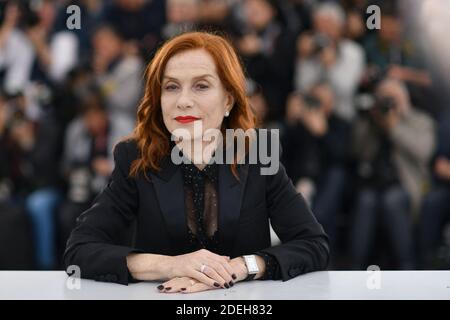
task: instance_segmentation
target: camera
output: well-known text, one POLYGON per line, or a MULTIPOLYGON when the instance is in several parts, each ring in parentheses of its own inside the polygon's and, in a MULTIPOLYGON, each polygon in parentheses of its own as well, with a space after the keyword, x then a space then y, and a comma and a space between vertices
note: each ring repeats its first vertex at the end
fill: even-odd
POLYGON ((317 33, 319 34, 316 34, 312 37, 313 45, 314 48, 313 51, 314 54, 318 54, 331 45, 332 45, 332 41, 329 37, 322 33, 317 33))
POLYGON ((380 112, 379 113, 383 115, 387 115, 390 111, 396 107, 396 103, 394 98, 389 96, 384 96, 386 97, 380 97, 376 99, 376 102, 375 109, 380 112))
POLYGON ((354 99, 354 104, 356 108, 356 110, 362 113, 368 112, 368 111, 372 109, 375 104, 375 98, 372 94, 366 93, 363 93, 356 95, 354 99))
POLYGON ((303 100, 305 104, 306 107, 311 110, 315 110, 319 108, 321 104, 320 100, 316 97, 314 95, 308 94, 303 96, 303 100))
POLYGON ((387 115, 391 110, 396 108, 396 102, 394 98, 389 96, 384 96, 380 97, 367 93, 363 93, 356 96, 354 102, 357 110, 362 113, 365 113, 372 110, 382 115, 387 115))

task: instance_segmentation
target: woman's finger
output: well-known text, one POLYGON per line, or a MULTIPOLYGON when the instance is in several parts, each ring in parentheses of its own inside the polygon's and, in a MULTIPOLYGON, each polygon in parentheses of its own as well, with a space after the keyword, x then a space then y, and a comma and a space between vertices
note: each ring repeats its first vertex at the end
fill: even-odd
POLYGON ((186 290, 187 287, 192 286, 193 282, 191 282, 191 279, 187 277, 177 277, 166 282, 159 286, 158 287, 159 292, 164 293, 174 293, 186 290))
POLYGON ((231 277, 233 282, 237 279, 237 274, 236 276, 235 271, 229 262, 230 261, 228 261, 221 264, 223 267, 231 277))
MULTIPOLYGON (((194 270, 188 275, 195 280, 211 287, 215 287, 218 288, 222 285, 220 285, 221 282, 216 280, 206 275, 207 274, 196 270, 194 270)), ((205 271, 209 268, 206 267, 204 271, 205 271)))
POLYGON ((210 261, 208 265, 209 266, 225 281, 219 284, 227 288, 229 288, 229 286, 233 286, 234 284, 230 273, 225 269, 223 265, 214 261, 210 261))
POLYGON ((192 293, 204 291, 216 289, 213 287, 211 287, 200 282, 198 282, 193 285, 187 288, 183 293, 192 293))
MULTIPOLYGON (((211 258, 222 266, 226 271, 232 279, 229 278, 222 275, 223 278, 227 280, 228 284, 231 280, 233 280, 234 283, 235 278, 236 280, 236 275, 234 271, 229 262, 231 262, 230 261, 229 257, 216 255, 217 254, 213 254, 213 256, 211 256, 211 258)), ((218 269, 215 270, 218 271, 218 269)))
POLYGON ((218 264, 213 261, 209 261, 210 264, 206 264, 204 268, 203 269, 203 273, 207 276, 212 279, 221 286, 229 287, 226 280, 219 274, 216 268, 218 268, 219 264, 218 264))

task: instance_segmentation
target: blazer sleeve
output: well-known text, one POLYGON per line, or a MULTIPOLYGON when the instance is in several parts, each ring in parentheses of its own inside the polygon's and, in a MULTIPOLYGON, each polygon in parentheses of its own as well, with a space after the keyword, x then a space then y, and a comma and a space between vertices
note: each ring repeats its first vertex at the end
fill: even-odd
POLYGON ((72 232, 68 240, 64 256, 64 263, 67 269, 71 264, 80 267, 81 277, 101 281, 114 282, 126 285, 132 280, 127 267, 126 256, 134 252, 142 252, 127 245, 127 240, 130 236, 138 205, 138 194, 135 180, 129 176, 130 163, 127 150, 130 143, 121 141, 114 149, 115 168, 107 185, 94 201, 93 205, 79 216, 76 227, 72 232))
POLYGON ((272 227, 280 239, 282 244, 264 249, 259 251, 270 255, 274 257, 278 263, 279 272, 283 281, 286 281, 301 274, 314 271, 325 270, 329 262, 329 240, 322 227, 317 221, 301 194, 298 193, 286 173, 281 163, 277 174, 267 176, 266 195, 270 218, 272 227))

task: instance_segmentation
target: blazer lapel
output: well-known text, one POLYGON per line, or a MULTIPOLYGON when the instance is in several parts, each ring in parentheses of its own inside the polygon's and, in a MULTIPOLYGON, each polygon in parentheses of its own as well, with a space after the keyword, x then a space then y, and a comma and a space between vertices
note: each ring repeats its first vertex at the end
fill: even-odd
POLYGON ((165 221, 170 238, 173 245, 173 249, 175 253, 186 252, 188 244, 188 237, 186 220, 185 205, 184 191, 181 171, 180 167, 175 165, 167 156, 162 163, 160 172, 150 172, 151 178, 153 182, 158 200, 161 212, 165 221))
MULTIPOLYGON (((153 182, 161 211, 167 227, 173 246, 174 252, 188 252, 189 240, 187 230, 184 192, 181 168, 173 163, 167 156, 163 161, 159 172, 150 171, 151 178, 153 182)), ((230 255, 233 248, 235 238, 239 222, 243 191, 244 191, 248 173, 248 164, 240 165, 237 166, 240 182, 235 178, 231 171, 230 165, 219 165, 219 183, 218 187, 219 205, 219 224, 218 228, 219 246, 219 250, 218 254, 230 255)))
POLYGON ((219 165, 219 224, 218 228, 219 244, 219 254, 226 255, 230 255, 233 248, 235 238, 238 227, 240 215, 240 210, 242 202, 242 197, 246 182, 248 173, 248 164, 243 165, 238 165, 238 174, 240 178, 240 182, 233 176, 230 165, 219 165))

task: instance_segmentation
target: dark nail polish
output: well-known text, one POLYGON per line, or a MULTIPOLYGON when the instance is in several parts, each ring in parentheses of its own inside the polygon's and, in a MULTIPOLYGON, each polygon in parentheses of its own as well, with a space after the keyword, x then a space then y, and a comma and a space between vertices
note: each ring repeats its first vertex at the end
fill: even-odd
POLYGON ((165 290, 168 291, 172 289, 171 287, 166 287, 165 290))
POLYGON ((159 290, 163 290, 164 288, 164 286, 162 285, 160 285, 156 288, 159 290))
POLYGON ((229 284, 231 288, 234 284, 233 281, 230 281, 229 284))
POLYGON ((185 288, 181 288, 181 291, 185 291, 187 289, 185 288))
POLYGON ((216 282, 215 281, 213 285, 216 287, 220 287, 220 285, 216 282))
POLYGON ((236 278, 238 277, 234 274, 232 274, 233 281, 234 280, 238 279, 236 278))
POLYGON ((228 283, 226 283, 224 284, 225 288, 229 289, 230 285, 229 287, 228 283))

